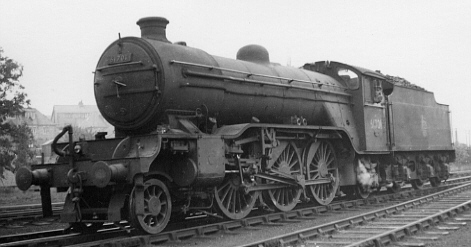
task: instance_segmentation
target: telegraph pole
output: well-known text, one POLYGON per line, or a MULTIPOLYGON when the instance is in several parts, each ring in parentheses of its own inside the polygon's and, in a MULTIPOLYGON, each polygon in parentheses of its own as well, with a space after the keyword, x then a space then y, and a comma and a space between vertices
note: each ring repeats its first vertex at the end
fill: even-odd
POLYGON ((456 146, 459 142, 458 141, 458 135, 457 128, 455 128, 455 144, 456 146))

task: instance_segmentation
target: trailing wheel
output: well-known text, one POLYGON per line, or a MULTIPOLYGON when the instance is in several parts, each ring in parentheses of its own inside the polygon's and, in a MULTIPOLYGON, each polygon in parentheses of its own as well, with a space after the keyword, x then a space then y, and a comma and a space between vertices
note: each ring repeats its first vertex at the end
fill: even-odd
POLYGON ((172 207, 170 194, 166 185, 161 180, 151 178, 145 181, 143 191, 144 195, 144 210, 143 214, 137 214, 136 187, 134 187, 129 200, 129 208, 130 222, 132 226, 141 231, 150 234, 156 234, 162 231, 167 225, 170 219, 172 207))
POLYGON ((355 191, 356 198, 361 199, 365 199, 369 197, 370 191, 368 189, 361 185, 357 185, 354 187, 355 191))
POLYGON ((241 182, 240 176, 237 172, 236 174, 227 174, 224 180, 220 185, 215 187, 214 190, 215 197, 217 204, 216 206, 219 212, 229 219, 241 219, 245 217, 250 213, 254 206, 256 201, 259 196, 259 192, 255 191, 245 193, 243 185, 241 182))
MULTIPOLYGON (((299 186, 288 186, 278 189, 273 189, 265 191, 262 193, 264 200, 268 205, 270 207, 278 210, 283 212, 292 210, 297 204, 299 200, 302 190, 299 186)), ((278 157, 273 165, 272 170, 274 170, 278 173, 286 174, 288 176, 297 176, 302 175, 302 171, 301 162, 299 155, 294 143, 289 143, 278 157)))
POLYGON ((327 205, 334 199, 339 185, 339 177, 337 160, 334 149, 330 142, 325 141, 311 142, 303 152, 304 162, 306 169, 306 181, 310 181, 318 179, 330 179, 330 183, 310 185, 306 188, 314 198, 319 205, 327 205))

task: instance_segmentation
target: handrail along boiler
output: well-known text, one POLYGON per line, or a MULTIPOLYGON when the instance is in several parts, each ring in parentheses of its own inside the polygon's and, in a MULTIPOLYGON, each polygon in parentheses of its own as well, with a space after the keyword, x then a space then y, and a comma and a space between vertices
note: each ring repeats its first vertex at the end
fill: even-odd
POLYGON ((239 49, 236 60, 211 55, 201 50, 187 46, 184 42, 170 43, 166 36, 167 19, 158 17, 146 17, 137 22, 141 29, 141 37, 121 37, 109 45, 101 56, 95 71, 94 88, 97 105, 103 117, 115 127, 116 138, 106 139, 101 135, 94 140, 72 140, 72 127, 66 126, 53 143, 53 148, 59 156, 56 163, 34 165, 31 170, 21 167, 16 176, 18 187, 26 191, 32 184, 41 186, 44 213, 50 215, 50 187, 68 193, 60 220, 71 223, 72 230, 96 230, 105 222, 129 221, 134 228, 150 234, 161 232, 171 220, 195 213, 241 220, 256 207, 280 211, 291 211, 299 202, 312 202, 327 206, 341 191, 351 197, 365 198, 374 190, 386 187, 391 191, 398 191, 403 183, 410 183, 418 190, 427 180, 435 187, 449 176, 448 163, 453 161, 455 156, 451 140, 448 105, 437 104, 432 93, 425 90, 392 84, 379 72, 337 62, 319 62, 306 64, 301 68, 285 67, 270 61, 268 51, 259 45, 249 45, 239 49), (58 139, 68 133, 69 143, 58 143, 58 139))

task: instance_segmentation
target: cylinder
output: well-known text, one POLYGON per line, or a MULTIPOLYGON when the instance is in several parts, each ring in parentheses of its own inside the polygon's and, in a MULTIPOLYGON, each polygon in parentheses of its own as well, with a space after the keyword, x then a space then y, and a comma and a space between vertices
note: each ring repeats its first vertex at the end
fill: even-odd
POLYGON ((121 164, 115 164, 109 165, 103 161, 98 161, 92 166, 91 175, 92 181, 95 186, 99 188, 103 188, 107 186, 111 182, 116 182, 125 180, 127 176, 128 170, 125 165, 121 164))
POLYGON ((177 160, 172 164, 171 168, 171 172, 172 178, 173 178, 175 183, 182 187, 191 185, 196 180, 198 173, 198 169, 196 164, 194 160, 190 158, 182 158, 184 159, 177 160))

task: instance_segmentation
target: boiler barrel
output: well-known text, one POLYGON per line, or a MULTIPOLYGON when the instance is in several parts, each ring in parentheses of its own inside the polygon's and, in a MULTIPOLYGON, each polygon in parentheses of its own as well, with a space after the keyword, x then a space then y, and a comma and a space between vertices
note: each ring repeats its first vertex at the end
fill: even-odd
MULTIPOLYGON (((306 119, 309 124, 329 124, 328 110, 325 106, 325 102, 348 102, 348 95, 342 85, 331 77, 311 71, 270 63, 268 53, 264 48, 259 46, 249 46, 239 50, 238 59, 231 59, 211 55, 201 50, 183 45, 168 42, 163 31, 153 33, 146 29, 142 38, 130 37, 120 39, 111 44, 105 51, 98 62, 94 80, 96 102, 103 116, 118 129, 132 131, 152 128, 159 124, 166 122, 166 112, 175 110, 194 111, 198 108, 217 120, 220 125, 236 124, 250 122, 254 117, 265 123, 286 123, 295 115, 306 119)), ((166 25, 157 25, 159 29, 166 25)))

